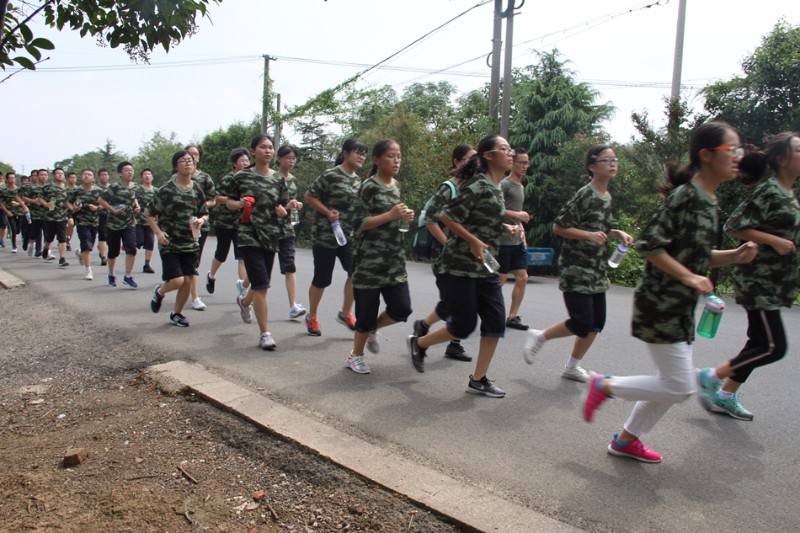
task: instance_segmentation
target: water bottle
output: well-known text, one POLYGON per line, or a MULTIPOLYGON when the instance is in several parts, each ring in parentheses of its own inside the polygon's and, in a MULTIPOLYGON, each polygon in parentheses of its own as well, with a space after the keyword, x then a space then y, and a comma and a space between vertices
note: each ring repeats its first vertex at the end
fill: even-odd
POLYGON ((484 265, 490 273, 498 273, 500 266, 496 259, 493 256, 488 249, 484 249, 482 253, 483 261, 484 265))
POLYGON ((30 212, 26 212, 25 214, 26 222, 29 224, 33 223, 32 222, 30 212))
POLYGON ((340 224, 339 220, 336 220, 331 223, 332 230, 336 239, 338 245, 343 246, 347 244, 347 240, 343 231, 340 224))
POLYGON ((194 239, 199 239, 201 231, 200 228, 195 225, 198 219, 196 216, 192 216, 189 220, 189 224, 192 235, 194 239))
POLYGON ((81 199, 76 199, 73 205, 77 211, 78 210, 81 208, 82 204, 83 203, 79 200, 81 199))
POLYGON ((124 210, 126 209, 126 205, 121 203, 112 205, 112 206, 113 209, 118 211, 120 210, 124 210))
POLYGON ((252 208, 255 203, 255 198, 250 196, 246 196, 241 198, 242 208, 242 212, 240 221, 243 223, 250 223, 252 212, 252 208))
POLYGON ((713 293, 705 296, 705 306, 699 322, 697 331, 699 335, 708 338, 714 338, 717 332, 724 308, 724 301, 713 293))
POLYGON ((289 210, 289 216, 290 224, 294 226, 299 224, 300 222, 299 209, 295 208, 293 208, 289 210))
MULTIPOLYGON (((409 231, 411 223, 411 220, 403 218, 400 218, 399 227, 399 231, 404 233, 409 231)), ((407 208, 406 213, 411 212, 411 210, 407 208)))
POLYGON ((617 268, 624 258, 628 250, 627 246, 623 244, 619 244, 615 249, 612 254, 608 261, 608 265, 612 268, 617 268))

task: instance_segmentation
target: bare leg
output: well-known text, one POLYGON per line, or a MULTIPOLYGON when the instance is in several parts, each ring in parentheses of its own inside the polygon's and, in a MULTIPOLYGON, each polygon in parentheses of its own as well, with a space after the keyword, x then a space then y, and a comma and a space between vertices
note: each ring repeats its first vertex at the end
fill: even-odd
POLYGON ((296 273, 292 272, 287 272, 285 275, 285 284, 289 301, 290 307, 296 303, 296 273))
POLYGON ((585 338, 577 337, 576 336, 571 356, 577 359, 582 360, 585 355, 588 351, 597 336, 597 332, 590 332, 585 338))
POLYGON ((515 283, 513 289, 512 288, 511 302, 509 309, 508 318, 513 318, 517 316, 523 299, 525 294, 528 278, 527 271, 521 269, 519 270, 514 270, 513 272, 515 276, 515 283))
POLYGON ((352 278, 349 276, 344 286, 343 302, 341 311, 345 316, 350 314, 354 301, 354 296, 352 284, 352 278))
POLYGON ((317 315, 318 307, 324 293, 325 289, 316 287, 310 284, 309 291, 309 308, 308 317, 316 317, 317 315))
MULTIPOLYGON (((244 299, 245 301, 249 299, 252 303, 256 318, 261 334, 268 332, 268 314, 267 293, 267 289, 248 290, 248 294, 244 299)), ((242 302, 246 304, 247 306, 247 302, 242 302)))
POLYGON ((497 346, 499 338, 482 336, 480 339, 478 356, 473 376, 473 380, 479 380, 486 376, 489 367, 497 346))
MULTIPOLYGON (((175 278, 180 280, 180 286, 177 293, 174 308, 174 313, 182 313, 184 307, 188 299, 190 290, 191 280, 192 278, 196 278, 196 276, 185 276, 180 278, 175 278)), ((171 282, 175 280, 170 280, 171 282)))

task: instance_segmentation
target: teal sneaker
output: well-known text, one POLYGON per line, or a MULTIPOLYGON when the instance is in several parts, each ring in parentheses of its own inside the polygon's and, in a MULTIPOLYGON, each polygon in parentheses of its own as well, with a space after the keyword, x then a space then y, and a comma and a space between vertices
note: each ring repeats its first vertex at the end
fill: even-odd
POLYGON ((715 380, 707 375, 713 370, 710 368, 703 368, 698 371, 698 384, 700 388, 700 392, 711 393, 715 393, 720 390, 722 383, 723 382, 715 380))
POLYGON ((712 395, 708 395, 709 403, 709 411, 727 414, 732 417, 739 420, 745 420, 749 421, 753 419, 754 415, 741 405, 738 394, 731 398, 724 399, 719 397, 718 393, 712 395))

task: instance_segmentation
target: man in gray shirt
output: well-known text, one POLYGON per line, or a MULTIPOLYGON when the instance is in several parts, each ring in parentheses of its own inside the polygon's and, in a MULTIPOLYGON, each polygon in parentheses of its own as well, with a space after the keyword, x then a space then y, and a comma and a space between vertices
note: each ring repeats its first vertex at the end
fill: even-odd
POLYGON ((506 327, 521 330, 528 330, 528 325, 524 324, 518 314, 525 292, 528 279, 527 268, 526 237, 522 225, 530 220, 530 215, 523 210, 524 196, 524 187, 522 183, 522 177, 526 175, 529 163, 529 157, 527 151, 523 149, 517 149, 513 159, 513 165, 509 176, 503 179, 500 184, 505 206, 505 224, 520 226, 520 230, 513 237, 505 231, 501 238, 501 243, 498 261, 500 265, 499 274, 501 284, 505 284, 509 273, 513 273, 515 280, 506 323, 506 327))

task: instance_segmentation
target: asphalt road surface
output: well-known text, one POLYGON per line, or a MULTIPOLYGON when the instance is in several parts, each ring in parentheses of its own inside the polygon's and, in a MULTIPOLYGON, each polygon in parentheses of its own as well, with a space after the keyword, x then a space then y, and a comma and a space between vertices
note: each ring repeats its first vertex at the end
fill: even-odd
MULTIPOLYGON (((235 269, 232 257, 219 272, 215 295, 206 295, 204 279, 216 242, 210 237, 201 268, 201 295, 209 308, 203 312, 186 310, 192 327, 180 329, 167 323, 174 296, 168 295, 158 316, 149 311, 149 298, 161 274, 157 253, 153 262, 158 275, 135 274, 140 289, 106 286, 106 269, 95 265, 95 281, 83 281, 83 269, 70 254, 71 266, 61 270, 55 265, 0 249, 0 266, 78 309, 95 314, 98 328, 109 321, 127 328, 147 342, 173 351, 175 358, 198 362, 234 381, 256 388, 267 396, 353 434, 569 524, 596 531, 800 531, 798 437, 800 420, 794 407, 800 405, 796 348, 800 340, 800 312, 786 309, 783 314, 790 341, 790 352, 782 362, 757 370, 743 388, 742 403, 755 414, 755 421, 745 422, 705 412, 694 398, 674 407, 644 441, 665 456, 661 464, 651 465, 609 456, 605 450, 614 431, 618 431, 633 405, 620 400, 607 401, 592 424, 583 423, 579 410, 585 386, 559 377, 572 343, 567 339, 549 342, 531 367, 522 360, 521 351, 526 333, 510 329, 500 344, 488 376, 508 393, 502 400, 464 393, 473 364, 442 358, 444 346, 429 348, 425 374, 414 371, 405 345, 412 321, 380 331, 381 352, 366 355, 373 373, 358 376, 343 365, 352 345, 352 333, 333 319, 341 302, 344 275, 337 264, 333 285, 326 290, 320 314, 323 337, 308 337, 303 321, 289 321, 286 293, 276 264, 269 296, 270 329, 279 347, 273 352, 259 351, 257 325, 242 323, 235 301, 235 269)), ((644 344, 629 334, 633 290, 613 287, 608 293, 608 323, 585 360, 586 369, 623 375, 655 373, 644 344)), ((713 366, 734 355, 745 341, 746 316, 730 299, 716 339, 699 339, 695 346, 695 366, 713 366)), ((520 314, 525 322, 539 329, 567 317, 555 279, 531 278, 520 314)), ((427 264, 407 263, 415 320, 428 314, 438 300, 434 280, 427 264)), ((311 251, 298 249, 298 300, 305 304, 312 271, 311 251)), ((463 342, 469 353, 477 353, 478 333, 463 342)), ((503 289, 508 302, 512 283, 503 289)), ((137 256, 137 271, 141 270, 142 258, 137 256)))

